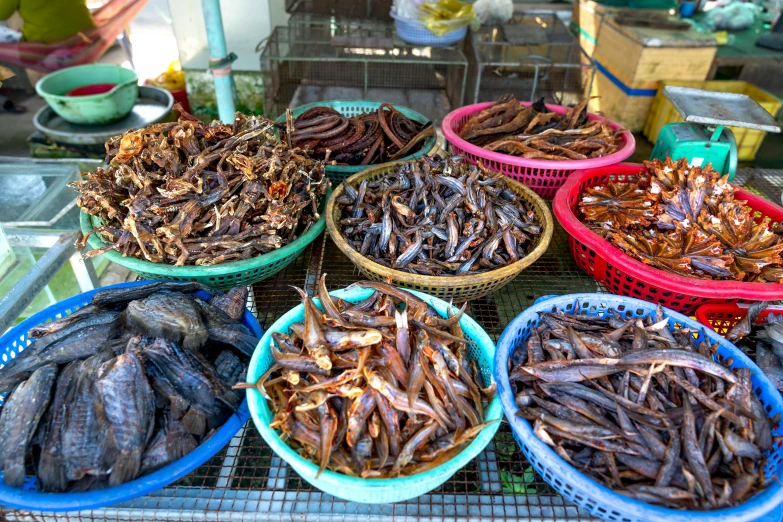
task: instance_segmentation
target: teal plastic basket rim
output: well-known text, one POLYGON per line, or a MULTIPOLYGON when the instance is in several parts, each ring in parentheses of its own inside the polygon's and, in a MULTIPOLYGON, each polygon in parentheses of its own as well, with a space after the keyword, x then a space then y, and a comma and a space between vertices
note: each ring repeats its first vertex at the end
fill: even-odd
MULTIPOLYGON (((133 257, 124 256, 116 250, 111 250, 102 254, 106 259, 136 272, 150 273, 163 276, 178 277, 192 277, 221 276, 250 270, 276 262, 304 249, 322 233, 325 227, 325 214, 326 204, 332 191, 329 186, 319 209, 320 218, 311 226, 309 230, 290 243, 270 252, 244 260, 234 261, 208 266, 199 266, 193 265, 177 266, 160 263, 155 263, 133 257)), ((86 234, 95 227, 92 222, 92 216, 80 209, 80 225, 82 234, 86 234)), ((103 248, 109 245, 96 234, 92 234, 88 239, 88 245, 93 249, 103 248)))
MULTIPOLYGON (((327 469, 323 471, 318 479, 314 478, 318 471, 318 465, 302 457, 279 437, 278 431, 271 428, 259 418, 259 403, 269 409, 265 398, 254 388, 248 388, 247 398, 252 420, 258 431, 272 450, 286 462, 295 461, 298 473, 303 467, 307 474, 302 477, 317 486, 318 481, 336 482, 355 487, 378 489, 392 487, 417 486, 423 479, 448 474, 449 476, 465 466, 483 451, 493 438, 501 422, 495 422, 481 431, 468 446, 450 460, 428 471, 412 475, 393 478, 367 478, 353 477, 327 469)), ((273 332, 285 330, 303 314, 303 305, 299 304, 287 312, 265 330, 264 334, 256 348, 247 370, 247 382, 253 385, 255 376, 260 376, 264 373, 258 371, 264 346, 270 345, 273 332)), ((491 348, 487 355, 491 379, 494 379, 495 344, 483 328, 472 318, 464 313, 459 325, 468 324, 475 327, 478 337, 484 336, 481 344, 491 348)), ((375 290, 357 287, 338 290, 329 293, 331 296, 357 302, 370 296, 375 290)), ((409 292, 424 300, 443 315, 447 309, 454 313, 458 312, 458 308, 440 299, 421 292, 405 289, 409 292)), ((502 419, 503 414, 499 396, 497 393, 484 410, 484 422, 502 419)), ((319 299, 313 298, 314 303, 321 309, 319 299)))
MULTIPOLYGON (((434 149, 437 143, 437 132, 426 140, 418 151, 393 161, 368 165, 326 165, 326 173, 337 173, 354 174, 370 168, 389 164, 394 162, 401 161, 419 159, 434 149)), ((340 112, 340 105, 348 105, 350 104, 371 106, 375 109, 379 108, 384 102, 377 102, 365 100, 331 100, 333 101, 316 102, 300 106, 292 109, 292 114, 295 118, 310 108, 319 107, 330 107, 340 112)), ((424 115, 412 109, 398 105, 392 105, 398 110, 411 119, 423 124, 434 123, 424 115)), ((285 113, 275 120, 276 123, 285 123, 285 113)))

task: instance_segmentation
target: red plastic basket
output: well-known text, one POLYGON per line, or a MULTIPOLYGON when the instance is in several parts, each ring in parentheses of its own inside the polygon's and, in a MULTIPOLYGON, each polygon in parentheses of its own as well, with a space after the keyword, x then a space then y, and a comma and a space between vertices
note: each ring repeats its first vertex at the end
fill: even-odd
MULTIPOLYGON (((552 199, 559 188, 573 172, 616 164, 628 158, 635 149, 635 139, 629 131, 622 133, 622 144, 619 150, 613 154, 598 158, 582 160, 564 160, 560 161, 522 158, 487 150, 469 143, 457 135, 471 115, 493 105, 493 101, 466 106, 449 113, 442 122, 442 131, 447 141, 451 144, 452 152, 465 156, 474 164, 479 160, 488 169, 500 172, 521 182, 545 199, 552 199)), ((620 125, 595 114, 588 113, 589 120, 607 121, 612 129, 623 129, 620 125)), ((548 109, 559 114, 565 113, 569 108, 556 105, 547 105, 548 109)), ((533 102, 522 102, 529 106, 533 102)))
MULTIPOLYGON (((558 192, 553 203, 554 215, 568 235, 569 247, 576 262, 587 273, 613 293, 637 298, 657 303, 691 316, 700 305, 764 300, 771 301, 783 299, 783 284, 708 280, 683 277, 654 268, 634 259, 587 228, 576 215, 579 198, 585 188, 612 181, 631 181, 645 168, 641 164, 620 164, 581 172, 571 177, 558 192)), ((737 195, 738 199, 747 201, 747 205, 759 213, 759 219, 768 216, 774 222, 783 221, 783 209, 767 200, 739 188, 737 195)))
MULTIPOLYGON (((695 312, 695 316, 700 323, 710 328, 719 334, 724 336, 738 323, 746 317, 749 305, 743 304, 730 303, 728 304, 708 304, 700 306, 695 312)), ((770 306, 760 314, 755 323, 760 325, 767 323, 767 317, 772 313, 783 314, 783 306, 770 306)))

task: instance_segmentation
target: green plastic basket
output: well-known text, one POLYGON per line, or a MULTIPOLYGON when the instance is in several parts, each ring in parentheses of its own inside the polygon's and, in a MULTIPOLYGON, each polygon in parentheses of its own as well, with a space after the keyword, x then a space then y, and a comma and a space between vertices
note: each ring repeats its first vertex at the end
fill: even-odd
MULTIPOLYGON (((332 101, 318 102, 301 106, 291 110, 293 117, 297 117, 310 108, 319 107, 329 107, 339 112, 345 116, 352 117, 365 113, 377 110, 383 103, 361 100, 338 100, 332 101)), ((326 165, 326 176, 335 184, 341 183, 345 179, 357 173, 372 167, 387 164, 385 163, 369 165, 326 165)), ((418 159, 430 152, 436 145, 437 137, 434 135, 426 139, 418 151, 394 161, 418 159)), ((407 117, 422 124, 430 123, 429 119, 423 115, 411 109, 395 105, 394 107, 407 117)), ((276 123, 285 123, 285 113, 276 119, 276 123)))
MULTIPOLYGON (((495 435, 500 423, 498 422, 486 427, 469 445, 452 459, 429 471, 410 476, 385 479, 364 479, 326 470, 317 479, 318 466, 301 456, 280 438, 280 434, 268 426, 273 417, 266 400, 256 388, 247 389, 247 400, 253 422, 266 443, 305 480, 325 493, 353 502, 368 504, 383 504, 411 499, 429 492, 442 484, 482 452, 495 435)), ((267 329, 257 347, 247 371, 247 382, 255 383, 273 363, 270 347, 273 332, 290 333, 291 324, 304 320, 304 308, 300 305, 288 312, 267 329)), ((491 382, 495 353, 495 344, 480 325, 467 315, 463 315, 459 323, 467 339, 473 341, 468 350, 471 358, 477 360, 485 386, 491 382)), ((348 288, 329 293, 353 304, 369 297, 374 291, 369 288, 348 288)), ((442 300, 420 292, 407 290, 428 303, 444 318, 449 305, 442 300)), ((484 421, 497 420, 503 416, 499 398, 495 396, 484 411, 484 421)), ((313 300, 320 309, 321 304, 317 298, 313 300)), ((452 315, 458 311, 456 307, 451 306, 452 315)))
MULTIPOLYGON (((228 262, 211 266, 177 266, 151 262, 133 257, 127 257, 114 250, 102 254, 109 260, 129 269, 145 279, 179 281, 195 281, 214 288, 223 290, 238 286, 248 286, 269 277, 285 268, 299 256, 309 244, 321 234, 325 227, 325 204, 331 194, 331 188, 328 188, 320 209, 320 219, 314 223, 306 233, 290 243, 272 252, 245 260, 228 262)), ((80 226, 83 234, 102 224, 99 218, 80 211, 80 226)), ((91 250, 108 246, 96 233, 87 238, 91 250)))

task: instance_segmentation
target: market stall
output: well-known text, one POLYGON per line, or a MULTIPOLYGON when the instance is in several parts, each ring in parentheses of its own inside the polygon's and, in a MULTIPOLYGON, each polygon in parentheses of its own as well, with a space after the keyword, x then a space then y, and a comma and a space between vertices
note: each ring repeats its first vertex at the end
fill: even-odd
MULTIPOLYGON (((49 225, 78 212, 78 231, 35 235, 18 228, 10 237, 14 246, 34 240, 52 247, 0 303, 0 447, 0 517, 4 520, 389 520, 668 521, 783 520, 783 429, 783 330, 762 301, 783 301, 783 172, 736 168, 739 146, 731 128, 778 133, 781 126, 751 97, 667 85, 661 92, 677 113, 663 121, 649 162, 628 164, 637 144, 626 123, 589 111, 589 97, 552 104, 555 88, 539 99, 518 99, 512 92, 454 109, 443 118, 387 100, 318 99, 308 104, 283 102, 278 119, 232 112, 230 57, 221 34, 219 2, 205 2, 212 49, 218 100, 223 122, 202 122, 175 103, 176 119, 150 120, 105 139, 105 161, 56 178, 45 205, 19 222, 49 225), (68 259, 79 274, 82 292, 13 322, 68 259), (135 281, 100 287, 91 260, 107 260, 136 274, 135 281)), ((333 29, 319 34, 319 57, 341 48, 338 59, 367 73, 391 53, 357 52, 354 39, 333 29)), ((50 100, 52 111, 68 120, 71 91, 85 87, 70 79, 50 100)), ((659 53, 637 40, 633 47, 649 66, 638 79, 650 79, 659 53)), ((418 65, 444 65, 414 44, 398 45, 418 65)), ((119 110, 119 83, 103 94, 119 110)), ((464 90, 465 78, 436 78, 464 90)), ((604 40, 595 50, 623 54, 604 40)), ((308 31, 297 22, 287 31, 300 36, 308 31)), ((449 5, 469 19, 470 6, 449 5)), ((514 41, 514 24, 506 25, 504 38, 514 41)), ((714 47, 697 45, 698 53, 714 54, 714 47)), ((373 29, 366 50, 378 43, 373 29)))

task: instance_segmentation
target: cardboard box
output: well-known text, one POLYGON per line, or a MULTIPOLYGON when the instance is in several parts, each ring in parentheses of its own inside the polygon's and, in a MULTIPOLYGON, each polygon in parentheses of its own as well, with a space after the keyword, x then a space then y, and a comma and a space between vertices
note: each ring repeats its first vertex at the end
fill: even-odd
POLYGON ((659 82, 667 80, 689 80, 702 81, 706 79, 717 49, 713 36, 692 30, 677 31, 621 26, 610 16, 605 19, 600 28, 593 57, 597 69, 591 92, 597 99, 591 101, 590 110, 601 113, 608 118, 621 124, 632 131, 641 131, 644 127, 647 116, 657 92, 659 82))

